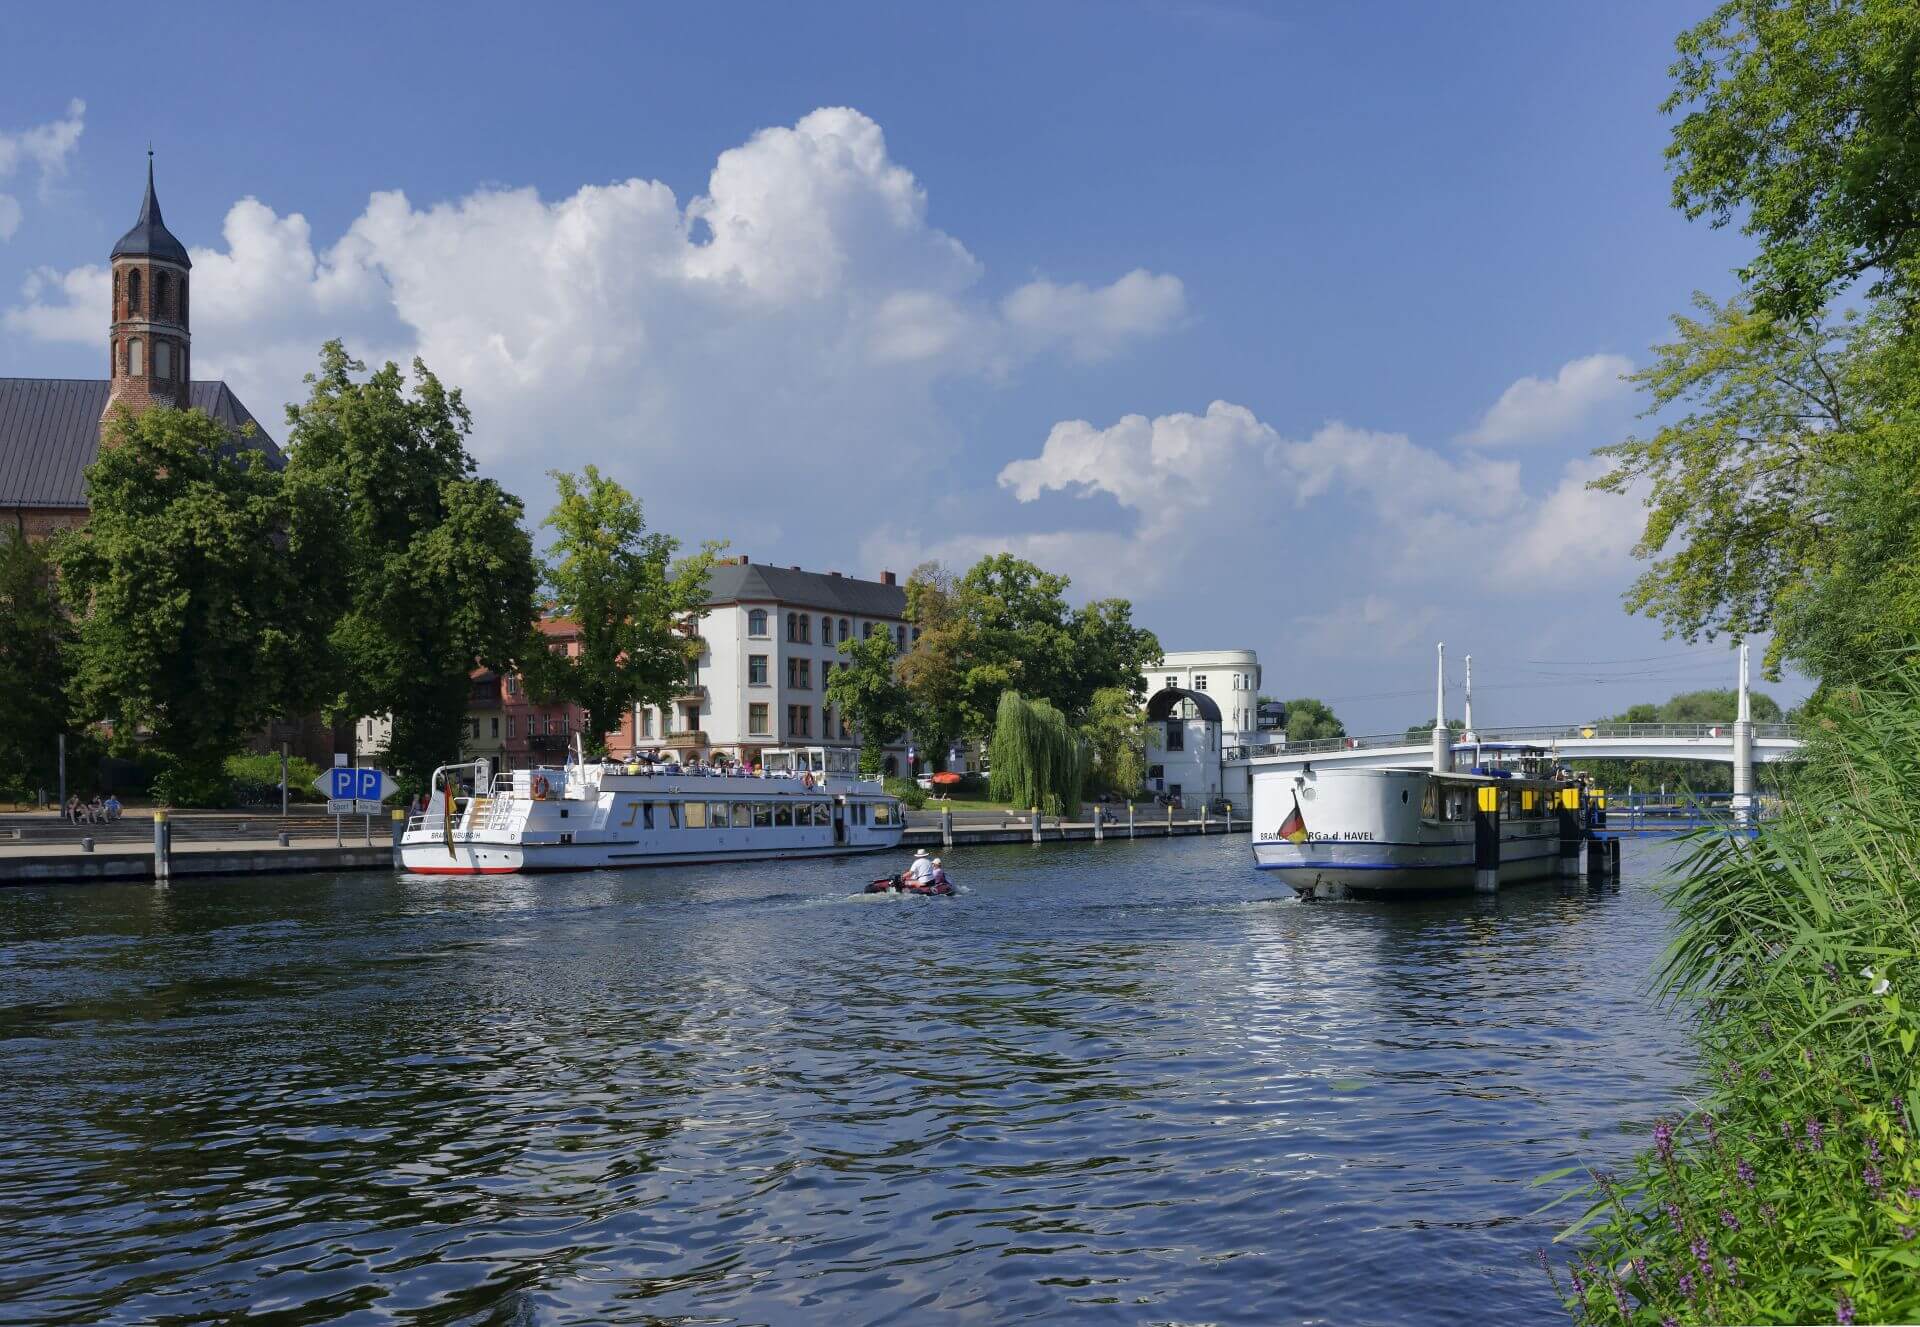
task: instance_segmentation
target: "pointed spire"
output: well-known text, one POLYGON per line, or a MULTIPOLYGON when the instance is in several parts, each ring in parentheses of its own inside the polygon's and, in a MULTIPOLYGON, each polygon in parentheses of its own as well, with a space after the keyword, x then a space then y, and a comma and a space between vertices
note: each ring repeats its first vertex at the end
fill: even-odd
POLYGON ((150 146, 148 150, 148 178, 140 214, 134 225, 113 248, 111 257, 146 257, 157 258, 190 268, 191 264, 184 245, 167 230, 163 220, 154 182, 153 152, 150 146))

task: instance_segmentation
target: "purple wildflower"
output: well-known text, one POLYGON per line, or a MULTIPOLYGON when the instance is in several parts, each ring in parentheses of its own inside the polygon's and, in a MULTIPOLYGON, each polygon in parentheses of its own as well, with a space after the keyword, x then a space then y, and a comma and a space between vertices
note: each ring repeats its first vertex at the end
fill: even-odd
POLYGON ((1770 1020, 1763 1020, 1760 1027, 1763 1037, 1771 1041, 1774 1036, 1774 1029, 1770 1020))
POLYGON ((1696 1296, 1695 1284, 1691 1275, 1686 1273, 1681 1273, 1677 1280, 1677 1285, 1680 1292, 1687 1300, 1692 1301, 1696 1296))
POLYGON ((1914 1239, 1916 1233, 1915 1228, 1903 1225, 1897 1225, 1896 1229, 1899 1236, 1903 1241, 1910 1241, 1914 1239))
POLYGON ((1884 1182, 1881 1173, 1871 1162, 1864 1167, 1862 1176, 1863 1182, 1872 1193, 1877 1196, 1883 1188, 1884 1182))
POLYGON ((1783 1140, 1789 1140, 1792 1135, 1791 1124, 1787 1121, 1783 1119, 1780 1123, 1780 1132, 1783 1140))
POLYGON ((1674 1157, 1672 1124, 1662 1119, 1655 1122, 1653 1132, 1656 1150, 1663 1162, 1672 1165, 1674 1157))
POLYGON ((1663 1203, 1663 1208, 1675 1228, 1676 1233, 1685 1234, 1685 1229, 1683 1215, 1676 1205, 1672 1201, 1663 1203))
POLYGON ((1736 1168, 1737 1175, 1741 1182, 1750 1189, 1755 1185, 1755 1172, 1750 1162, 1743 1157, 1738 1162, 1736 1168))
POLYGON ((1679 1327, 1677 1320, 1670 1316, 1662 1317, 1661 1323, 1661 1327, 1679 1327))
POLYGON ((1763 1204, 1760 1209, 1761 1216, 1768 1225, 1773 1225, 1776 1215, 1776 1209, 1770 1204, 1763 1204))
POLYGON ((1716 1125, 1713 1115, 1709 1112, 1702 1112, 1701 1120, 1709 1139, 1710 1144, 1717 1148, 1719 1143, 1716 1125))
POLYGON ((1835 1316, 1836 1323, 1846 1327, 1854 1322, 1854 1307, 1849 1297, 1843 1293, 1836 1300, 1835 1316))
POLYGON ((1692 1240, 1690 1244, 1690 1251, 1698 1263, 1703 1281, 1710 1281, 1713 1276, 1713 1265, 1710 1255, 1708 1243, 1703 1235, 1692 1240))
POLYGON ((1648 1280, 1649 1272, 1648 1266, 1644 1258, 1633 1258, 1630 1264, 1635 1275, 1643 1284, 1648 1280))
POLYGON ((1725 1270, 1729 1281, 1737 1282, 1738 1276, 1738 1259, 1730 1255, 1724 1259, 1725 1270))
POLYGON ((1837 979, 1838 971, 1836 965, 1829 961, 1822 963, 1822 972, 1831 980, 1837 979))
POLYGON ((1578 1296, 1584 1301, 1587 1293, 1585 1281, 1577 1264, 1570 1264, 1568 1269, 1570 1278, 1578 1296))
POLYGON ((1736 1216, 1730 1210, 1722 1209, 1720 1213, 1721 1223, 1728 1229, 1736 1232, 1741 1229, 1741 1224, 1736 1216))
POLYGON ((1866 1141, 1867 1150, 1870 1158, 1873 1162, 1878 1163, 1881 1161, 1881 1152, 1876 1140, 1870 1137, 1866 1141))
POLYGON ((1767 1083, 1771 1083, 1774 1077, 1770 1070, 1763 1067, 1758 1072, 1758 1076, 1761 1081, 1767 1083))
POLYGON ((1625 1291, 1618 1281, 1609 1278, 1608 1284, 1618 1311, 1623 1319, 1631 1319, 1633 1308, 1629 1301, 1625 1291))
POLYGON ((1823 1144, 1823 1130, 1820 1122, 1817 1118, 1809 1117, 1805 1125, 1805 1131, 1811 1147, 1817 1151, 1821 1149, 1823 1144))
POLYGON ((1894 1094, 1891 1099, 1892 1112, 1896 1118, 1903 1116, 1905 1107, 1903 1097, 1898 1094, 1894 1094))

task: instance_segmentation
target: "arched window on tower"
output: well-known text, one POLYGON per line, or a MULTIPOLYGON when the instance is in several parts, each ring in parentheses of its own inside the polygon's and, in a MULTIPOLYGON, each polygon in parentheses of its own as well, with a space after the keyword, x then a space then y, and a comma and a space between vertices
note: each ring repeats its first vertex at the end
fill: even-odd
POLYGON ((144 347, 141 338, 131 338, 128 343, 128 372, 130 376, 141 376, 145 373, 144 347))
POLYGON ((173 377, 172 366, 171 346, 169 342, 162 340, 155 343, 154 352, 154 377, 163 380, 169 380, 173 377))
MULTIPOLYGON (((161 272, 156 274, 154 312, 157 317, 167 317, 170 310, 170 278, 168 273, 161 272)), ((158 362, 158 355, 156 347, 156 365, 158 362)))
POLYGON ((141 309, 141 274, 137 269, 128 271, 127 278, 127 312, 131 314, 138 313, 141 309))
POLYGON ((178 279, 177 320, 181 325, 186 326, 188 319, 187 293, 188 285, 188 279, 183 276, 178 279))

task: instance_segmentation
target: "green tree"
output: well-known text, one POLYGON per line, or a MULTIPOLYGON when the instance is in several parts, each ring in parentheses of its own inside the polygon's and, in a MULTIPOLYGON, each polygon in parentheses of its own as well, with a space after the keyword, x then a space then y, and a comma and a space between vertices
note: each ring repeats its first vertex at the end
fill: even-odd
POLYGON ((827 698, 854 726, 861 743, 861 769, 872 774, 882 769, 885 748, 908 730, 913 718, 912 698, 896 671, 896 648, 892 635, 882 630, 864 636, 851 638, 839 644, 838 650, 844 661, 833 670, 826 687, 827 698))
POLYGON ((1078 809, 1090 762, 1087 749, 1071 729, 1064 714, 1046 701, 1026 699, 1010 690, 1000 697, 990 752, 990 793, 994 798, 1014 806, 1036 806, 1047 813, 1059 814, 1078 809))
POLYGON ((1347 729, 1328 704, 1310 697, 1284 701, 1286 716, 1285 730, 1287 739, 1290 743, 1346 737, 1347 729))
POLYGON ((1729 0, 1679 38, 1666 112, 1682 112, 1668 149, 1675 203, 1688 215, 1722 227, 1737 218, 1760 249, 1747 274, 1768 310, 1788 320, 1815 317, 1838 291, 1868 271, 1880 273, 1879 289, 1907 293, 1920 273, 1920 17, 1911 0, 1729 0))
POLYGON ((1136 706, 1144 701, 1147 691, 1146 670, 1160 666, 1164 653, 1154 632, 1133 625, 1131 602, 1118 598, 1092 601, 1069 615, 1068 624, 1074 646, 1070 676, 1053 700, 1071 715, 1089 714, 1101 692, 1117 689, 1127 694, 1136 706))
MULTIPOLYGON (((1733 300, 1721 305, 1702 295, 1694 299, 1702 317, 1675 317, 1676 340, 1656 347, 1656 362, 1633 376, 1650 399, 1646 414, 1665 420, 1651 435, 1599 449, 1613 467, 1592 486, 1621 494, 1646 489, 1648 514, 1636 554, 1653 560, 1625 597, 1629 610, 1649 614, 1686 641, 1766 632, 1782 594, 1821 566, 1831 534, 1831 490, 1837 475, 1873 441, 1889 323, 1879 316, 1812 324, 1782 323, 1733 300)), ((1766 657, 1769 671, 1775 670, 1789 642, 1775 638, 1766 657)))
POLYGON ((328 639, 333 673, 342 682, 326 704, 330 717, 390 714, 392 729, 386 756, 404 783, 418 787, 438 764, 458 758, 472 667, 509 668, 530 640, 536 573, 521 502, 491 480, 474 478, 475 465, 465 446, 472 422, 458 389, 449 390, 416 358, 410 391, 404 373, 390 361, 362 381, 364 367, 333 340, 325 345, 307 403, 290 408, 290 478, 323 494, 334 545, 326 559, 303 569, 313 592, 337 585, 338 616, 328 639))
POLYGON ((72 645, 73 624, 60 602, 53 566, 45 548, 15 529, 0 533, 0 790, 15 799, 28 800, 40 789, 57 789, 58 737, 66 730, 67 710, 68 653, 72 645))
POLYGON ((702 643, 684 627, 704 608, 707 580, 718 546, 709 544, 698 554, 675 563, 678 540, 646 529, 641 504, 622 486, 588 464, 582 476, 554 471, 559 499, 543 524, 557 533, 540 571, 555 613, 573 622, 580 633, 578 654, 567 656, 541 649, 527 650, 522 669, 531 693, 542 700, 571 702, 588 714, 583 738, 598 751, 632 705, 665 705, 687 684, 689 671, 699 656, 702 643))
POLYGON ((87 472, 90 520, 54 547, 62 584, 76 615, 71 692, 81 722, 110 721, 116 749, 148 751, 162 767, 157 790, 174 801, 197 802, 224 798, 223 760, 273 716, 297 708, 311 696, 318 674, 318 643, 324 636, 324 605, 310 594, 306 538, 316 527, 312 492, 270 467, 261 451, 235 444, 226 427, 201 412, 159 408, 113 415, 98 458, 87 472))
POLYGON ((935 561, 917 567, 906 582, 906 620, 915 627, 915 638, 896 666, 913 708, 910 727, 923 744, 936 767, 944 767, 947 752, 956 740, 980 730, 970 729, 967 686, 968 626, 960 610, 956 577, 935 561))
POLYGON ((1147 720, 1137 697, 1124 687, 1110 687, 1097 691, 1093 696, 1089 719, 1083 733, 1090 750, 1092 779, 1107 791, 1130 798, 1140 791, 1146 777, 1147 720))
MULTIPOLYGON (((1405 729, 1404 738, 1409 743, 1428 741, 1431 737, 1434 725, 1432 718, 1411 724, 1405 729)), ((1447 720, 1447 727, 1450 732, 1457 734, 1464 731, 1464 721, 1456 718, 1447 720)))

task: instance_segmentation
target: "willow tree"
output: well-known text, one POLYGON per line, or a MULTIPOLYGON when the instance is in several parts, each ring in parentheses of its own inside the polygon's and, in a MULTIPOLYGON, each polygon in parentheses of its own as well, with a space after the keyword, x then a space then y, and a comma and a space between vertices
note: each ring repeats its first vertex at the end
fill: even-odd
POLYGON ((990 751, 990 792, 994 798, 1015 806, 1035 806, 1056 815, 1078 807, 1089 769, 1089 752, 1070 727, 1064 714, 1044 700, 1028 700, 1012 690, 1001 693, 990 751))

